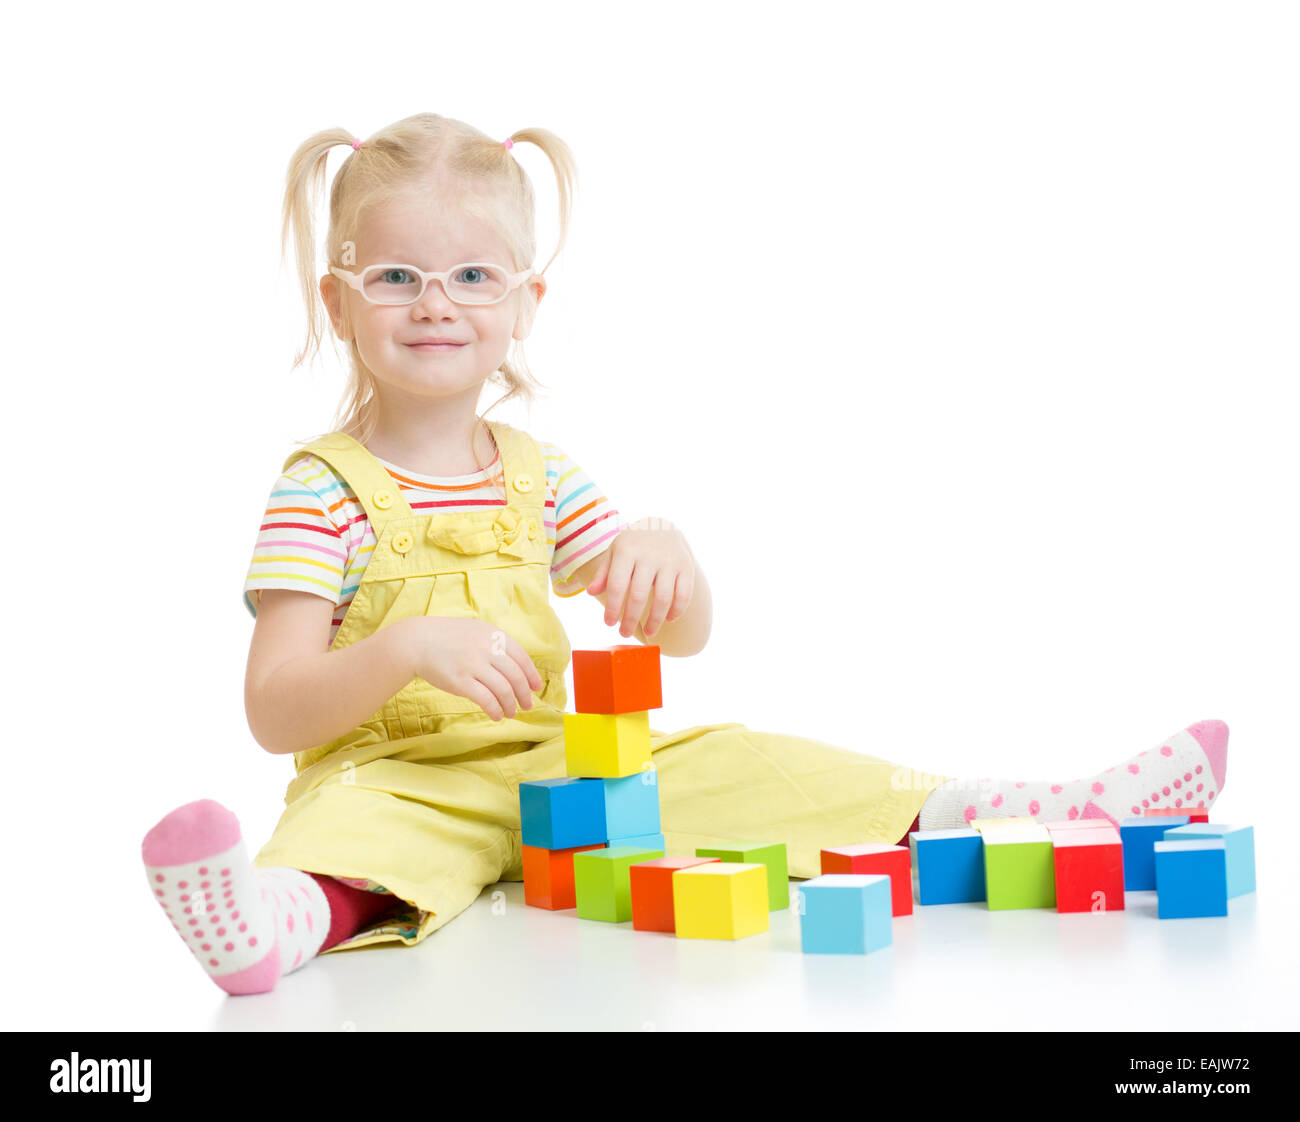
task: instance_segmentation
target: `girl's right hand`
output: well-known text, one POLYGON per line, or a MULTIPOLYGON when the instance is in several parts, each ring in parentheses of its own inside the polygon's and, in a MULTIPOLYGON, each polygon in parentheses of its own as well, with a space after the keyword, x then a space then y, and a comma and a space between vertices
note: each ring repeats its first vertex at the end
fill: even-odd
POLYGON ((480 619, 430 616, 409 618, 396 625, 405 629, 413 674, 438 688, 474 701, 495 721, 515 716, 519 707, 530 710, 534 703, 530 691, 541 691, 543 681, 535 665, 519 643, 494 625, 480 619))

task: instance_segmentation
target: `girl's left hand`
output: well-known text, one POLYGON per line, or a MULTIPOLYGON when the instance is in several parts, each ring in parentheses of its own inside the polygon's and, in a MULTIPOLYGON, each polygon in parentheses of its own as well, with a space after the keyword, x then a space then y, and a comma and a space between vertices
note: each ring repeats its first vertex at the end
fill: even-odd
POLYGON ((648 518, 629 525, 618 535, 603 556, 601 566, 585 591, 604 598, 606 625, 620 624, 622 636, 631 637, 653 591, 652 606, 643 626, 643 634, 650 639, 663 623, 679 619, 690 604, 694 589, 696 565, 694 557, 682 533, 664 519, 648 518))

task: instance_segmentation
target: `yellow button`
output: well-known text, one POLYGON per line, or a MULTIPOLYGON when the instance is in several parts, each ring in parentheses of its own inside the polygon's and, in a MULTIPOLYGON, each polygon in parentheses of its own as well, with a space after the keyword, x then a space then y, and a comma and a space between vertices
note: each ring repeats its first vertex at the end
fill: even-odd
POLYGON ((528 522, 528 536, 531 541, 537 537, 537 525, 536 520, 530 518, 528 522))
POLYGON ((414 542, 412 535, 409 532, 401 531, 396 534, 392 540, 392 547, 397 553, 405 555, 413 546, 414 542))
POLYGON ((392 506, 395 497, 391 491, 382 489, 375 492, 372 497, 373 504, 380 509, 387 509, 392 506))
POLYGON ((522 493, 526 493, 531 491, 533 487, 533 481, 530 475, 526 473, 518 473, 513 481, 513 485, 516 491, 522 493))

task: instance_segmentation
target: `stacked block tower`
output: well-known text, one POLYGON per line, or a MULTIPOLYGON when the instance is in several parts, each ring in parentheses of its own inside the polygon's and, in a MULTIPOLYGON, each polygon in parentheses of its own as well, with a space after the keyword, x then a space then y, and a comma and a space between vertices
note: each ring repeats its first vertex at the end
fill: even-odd
POLYGON ((660 826, 658 788, 651 758, 649 710, 663 706, 658 647, 628 644, 605 650, 576 650, 572 653, 576 714, 564 714, 566 777, 522 783, 519 787, 526 904, 553 910, 576 908, 581 918, 621 922, 630 918, 629 866, 665 854, 660 826))

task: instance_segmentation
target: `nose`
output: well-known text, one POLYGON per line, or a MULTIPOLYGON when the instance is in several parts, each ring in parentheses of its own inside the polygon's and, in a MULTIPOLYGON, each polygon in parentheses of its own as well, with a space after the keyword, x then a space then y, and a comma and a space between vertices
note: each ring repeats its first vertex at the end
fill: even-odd
POLYGON ((441 281, 436 278, 431 278, 421 297, 412 307, 413 313, 419 313, 443 316, 449 313, 455 314, 458 305, 449 298, 441 281))

